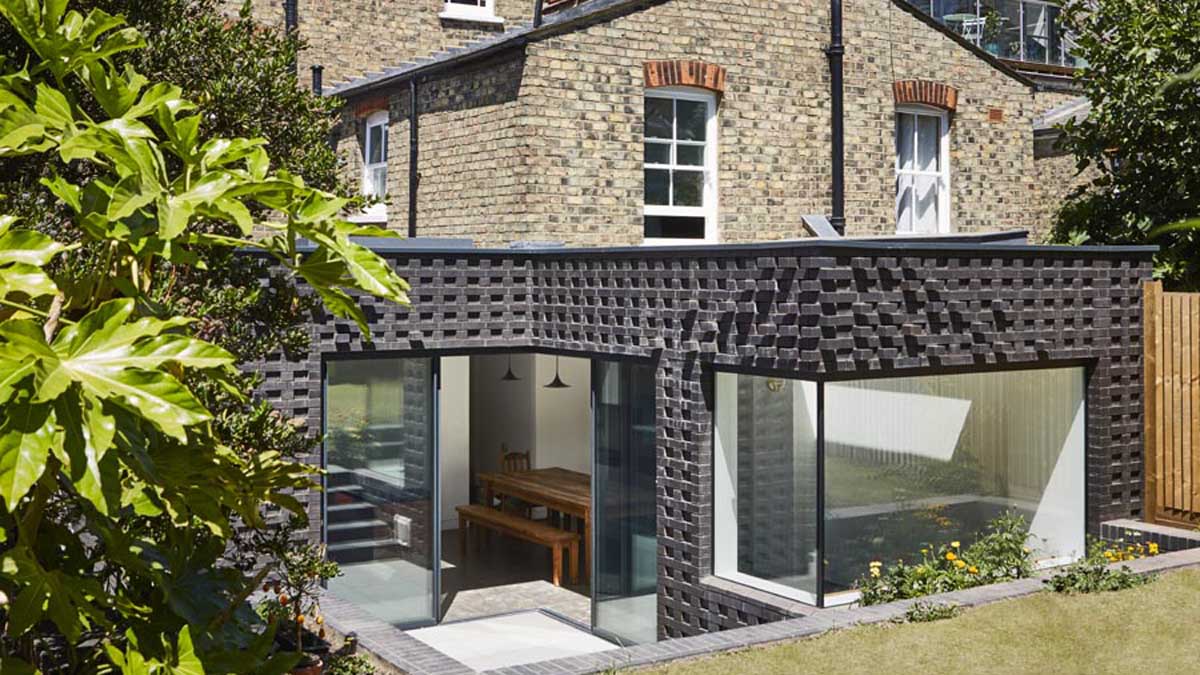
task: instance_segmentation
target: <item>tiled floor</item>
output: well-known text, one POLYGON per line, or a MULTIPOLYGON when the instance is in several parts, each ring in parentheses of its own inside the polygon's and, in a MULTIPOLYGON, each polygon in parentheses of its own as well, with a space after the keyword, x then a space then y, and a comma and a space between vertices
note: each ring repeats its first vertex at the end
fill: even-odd
MULTIPOLYGON (((550 580, 550 553, 547 548, 492 533, 486 545, 477 550, 473 545, 464 559, 460 553, 456 531, 446 531, 443 536, 442 587, 441 613, 443 622, 490 616, 524 610, 547 609, 585 625, 591 624, 590 590, 584 584, 555 587, 550 580)), ((342 566, 344 575, 330 583, 330 593, 355 604, 386 623, 402 625, 429 614, 428 598, 430 579, 428 571, 415 564, 400 560, 381 560, 342 566)))
POLYGON ((588 631, 540 611, 525 611, 496 617, 441 624, 434 627, 410 631, 409 635, 477 671, 482 671, 561 658, 567 658, 617 649, 616 645, 594 636, 588 631))
POLYGON ((582 577, 579 585, 554 586, 550 580, 551 563, 549 550, 544 547, 492 533, 485 547, 476 550, 473 541, 464 560, 460 554, 457 531, 445 531, 443 537, 442 603, 443 621, 452 621, 531 609, 548 609, 588 626, 591 620, 590 592, 582 577))

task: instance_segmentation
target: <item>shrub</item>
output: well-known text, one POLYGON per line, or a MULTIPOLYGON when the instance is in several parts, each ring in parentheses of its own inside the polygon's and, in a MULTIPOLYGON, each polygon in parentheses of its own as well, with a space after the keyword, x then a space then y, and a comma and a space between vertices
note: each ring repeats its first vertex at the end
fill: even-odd
POLYGON ((1070 594, 1123 590, 1143 585, 1151 581, 1152 576, 1135 574, 1128 566, 1112 567, 1114 562, 1137 559, 1158 554, 1158 544, 1126 543, 1124 539, 1111 543, 1096 539, 1090 545, 1088 555, 1076 562, 1063 568, 1045 582, 1055 592, 1070 594))
POLYGON ((957 605, 944 603, 933 603, 918 601, 907 609, 904 616, 905 621, 912 623, 936 621, 955 617, 960 613, 961 607, 957 605))
POLYGON ((921 549, 921 561, 915 564, 906 564, 902 559, 886 569, 881 561, 871 562, 867 574, 858 581, 862 605, 870 605, 952 591, 987 584, 1029 577, 1033 571, 1030 548, 1025 544, 1029 536, 1025 517, 1007 512, 990 522, 982 535, 970 547, 963 548, 958 540, 934 547, 929 545, 921 549))
POLYGON ((336 655, 330 661, 326 668, 325 675, 374 675, 375 671, 375 667, 367 657, 358 654, 336 655))

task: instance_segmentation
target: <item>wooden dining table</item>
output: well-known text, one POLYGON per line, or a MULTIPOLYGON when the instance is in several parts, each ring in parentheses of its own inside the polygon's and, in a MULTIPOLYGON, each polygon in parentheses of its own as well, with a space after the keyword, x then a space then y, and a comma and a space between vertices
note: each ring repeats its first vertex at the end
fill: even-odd
POLYGON ((588 474, 556 467, 507 473, 479 473, 478 477, 483 489, 484 504, 491 505, 496 494, 520 499, 531 504, 543 506, 550 510, 582 519, 584 526, 584 557, 583 574, 585 579, 589 578, 591 553, 591 478, 588 474))

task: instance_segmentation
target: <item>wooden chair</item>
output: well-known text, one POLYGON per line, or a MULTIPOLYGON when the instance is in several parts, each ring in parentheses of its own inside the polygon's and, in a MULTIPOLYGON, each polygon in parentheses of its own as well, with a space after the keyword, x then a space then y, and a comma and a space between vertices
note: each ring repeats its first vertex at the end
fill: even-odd
POLYGON ((501 469, 502 473, 508 474, 513 473, 527 472, 531 469, 530 458, 530 452, 506 452, 502 443, 501 469))
MULTIPOLYGON (((506 444, 501 443, 501 472, 507 474, 531 471, 531 452, 509 452, 506 444)), ((500 510, 518 513, 527 518, 532 518, 532 511, 533 505, 519 499, 508 497, 502 494, 496 494, 500 510)))

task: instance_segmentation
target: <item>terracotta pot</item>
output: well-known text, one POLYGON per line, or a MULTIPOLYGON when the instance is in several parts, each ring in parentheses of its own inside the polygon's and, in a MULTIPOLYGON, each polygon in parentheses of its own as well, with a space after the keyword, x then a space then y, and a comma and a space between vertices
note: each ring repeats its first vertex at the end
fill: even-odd
POLYGON ((309 656, 313 659, 309 664, 297 666, 290 671, 292 675, 321 675, 323 668, 323 661, 314 655, 309 656))

